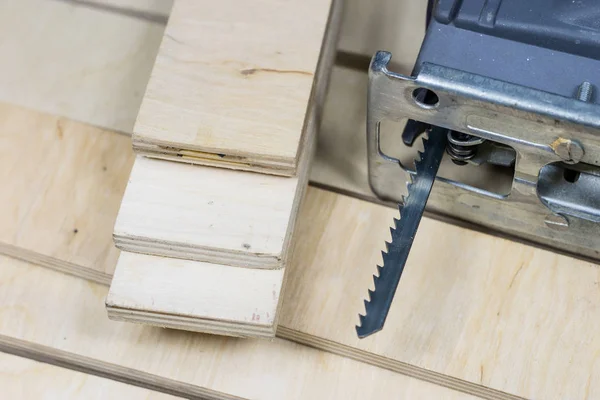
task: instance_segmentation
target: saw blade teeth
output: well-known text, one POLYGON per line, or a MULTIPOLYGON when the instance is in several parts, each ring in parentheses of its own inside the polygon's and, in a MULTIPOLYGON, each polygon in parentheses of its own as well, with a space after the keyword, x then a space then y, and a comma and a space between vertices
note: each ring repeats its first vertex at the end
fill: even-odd
POLYGON ((364 321, 366 317, 365 315, 361 314, 359 314, 359 321, 360 321, 359 325, 356 326, 359 327, 360 327, 364 325, 364 321))
MULTIPOLYGON (((373 282, 375 286, 374 285, 375 289, 376 289, 378 282, 380 278, 380 274, 379 276, 375 275, 371 276, 373 277, 373 282)), ((371 297, 368 298, 372 299, 371 297)), ((371 293, 368 294, 371 295, 371 293)), ((370 292, 370 289, 369 290, 370 292)))
POLYGON ((381 252, 383 261, 377 267, 377 274, 373 275, 374 289, 368 289, 369 301, 365 300, 365 314, 360 316, 360 325, 356 329, 359 338, 364 338, 382 329, 384 325, 396 290, 406 264, 407 257, 429 194, 446 147, 446 136, 436 131, 433 136, 423 140, 424 150, 418 152, 418 156, 415 160, 415 169, 409 176, 411 181, 407 183, 408 194, 402 196, 402 204, 399 204, 399 218, 394 217, 394 227, 390 227, 391 241, 385 241, 386 251, 381 252))

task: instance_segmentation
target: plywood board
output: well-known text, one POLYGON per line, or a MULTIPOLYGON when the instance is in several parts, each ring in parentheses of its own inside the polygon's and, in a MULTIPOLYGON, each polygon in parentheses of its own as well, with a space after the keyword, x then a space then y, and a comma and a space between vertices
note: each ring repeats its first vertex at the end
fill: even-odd
POLYGON ((53 267, 69 273, 82 274, 93 280, 105 283, 110 281, 118 255, 110 239, 116 216, 134 157, 127 137, 67 119, 33 111, 16 106, 0 103, 0 182, 3 188, 0 192, 0 252, 53 267))
POLYGON ((176 397, 160 393, 87 374, 3 353, 0 353, 0 386, 2 390, 2 396, 9 399, 30 400, 48 400, 53 399, 74 400, 78 399, 87 400, 121 399, 142 400, 175 400, 176 397))
POLYGON ((274 337, 285 269, 269 270, 231 267, 222 265, 122 252, 112 282, 106 305, 109 317, 114 320, 129 321, 180 329, 232 336, 274 337))
MULTIPOLYGON (((132 173, 115 228, 114 237, 116 245, 122 249, 128 251, 243 267, 262 268, 280 268, 284 265, 299 203, 303 194, 317 129, 328 85, 330 69, 334 58, 335 46, 341 14, 341 2, 335 2, 329 25, 326 30, 324 44, 307 108, 303 109, 305 116, 301 139, 303 151, 297 165, 296 177, 284 178, 237 172, 211 168, 197 168, 187 165, 176 165, 154 160, 139 158, 132 173)), ((142 109, 140 119, 144 118, 142 109)))
POLYGON ((381 260, 380 252, 390 235, 388 227, 397 215, 396 210, 320 190, 310 189, 299 220, 298 236, 290 263, 288 288, 285 292, 278 335, 406 373, 413 373, 415 366, 524 398, 568 399, 591 399, 600 396, 600 369, 597 356, 600 352, 600 339, 596 333, 600 328, 600 270, 597 265, 425 218, 423 219, 383 331, 361 341, 356 337, 355 326, 358 322, 358 313, 364 313, 363 300, 373 285, 372 276, 381 260))
POLYGON ((163 24, 66 2, 41 0, 18 0, 0 2, 0 52, 7 55, 0 66, 0 101, 16 104, 121 132, 131 133, 141 101, 164 30, 163 24))
POLYGON ((96 374, 117 375, 140 386, 155 386, 171 393, 190 398, 215 399, 344 399, 385 398, 471 400, 476 398, 378 368, 279 339, 273 341, 236 339, 189 333, 108 321, 102 305, 106 287, 2 256, 0 260, 0 340, 0 350, 12 352, 26 352, 32 357, 46 358, 47 362, 57 361, 96 374))
MULTIPOLYGON (((336 35, 327 31, 332 0, 267 0, 249 3, 232 0, 213 2, 200 2, 192 0, 177 0, 174 5, 134 129, 133 143, 136 151, 154 156, 194 163, 284 175, 295 175, 302 152, 306 151, 301 144, 313 85, 319 85, 319 69, 328 69, 334 53, 336 35), (322 46, 329 51, 321 54, 322 46)), ((332 8, 330 30, 338 31, 341 1, 332 8)))
MULTIPOLYGON (((107 304, 110 317, 121 320, 182 329, 236 336, 274 336, 289 247, 299 207, 305 191, 320 113, 326 92, 329 70, 320 65, 318 84, 313 88, 302 137, 304 151, 301 155, 296 176, 288 178, 238 171, 171 163, 167 161, 138 158, 115 226, 114 237, 116 245, 126 251, 181 258, 186 261, 167 260, 142 254, 129 254, 120 260, 107 304), (195 293, 189 279, 198 280, 211 289, 212 297, 181 297, 185 293, 195 293), (148 274, 141 286, 139 274, 148 274), (263 271, 244 271, 249 266, 263 271)), ((328 30, 327 38, 335 37, 337 21, 333 21, 328 30)), ((321 61, 334 58, 329 46, 321 61)))
MULTIPOLYGON (((159 160, 138 156, 130 176, 114 229, 115 244, 123 250, 244 267, 272 269, 281 268, 286 256, 301 194, 306 183, 295 177, 290 178, 196 166, 159 160)), ((303 169, 307 170, 309 161, 305 159, 303 169)))

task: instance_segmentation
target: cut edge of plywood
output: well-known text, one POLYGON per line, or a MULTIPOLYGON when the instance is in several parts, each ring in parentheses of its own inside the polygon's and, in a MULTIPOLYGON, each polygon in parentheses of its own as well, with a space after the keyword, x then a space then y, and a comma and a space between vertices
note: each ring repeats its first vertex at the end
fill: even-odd
POLYGON ((99 271, 91 268, 87 268, 83 266, 39 253, 12 245, 0 242, 0 254, 4 254, 11 257, 55 270, 67 274, 105 285, 109 285, 112 279, 111 275, 99 271))
POLYGON ((114 380, 83 372, 63 366, 59 366, 2 351, 0 346, 0 384, 4 398, 25 400, 52 399, 85 400, 125 399, 132 400, 176 400, 180 398, 168 394, 114 380))
POLYGON ((211 334, 226 336, 245 338, 273 338, 275 335, 275 329, 274 325, 266 326, 262 327, 249 324, 236 323, 232 322, 214 321, 189 317, 155 313, 125 308, 116 307, 106 302, 107 312, 109 319, 116 321, 129 322, 159 327, 211 334))
POLYGON ((526 400, 525 398, 480 385, 448 375, 443 374, 376 354, 319 337, 309 335, 303 332, 288 328, 283 326, 278 326, 276 335, 277 337, 341 356, 378 367, 384 368, 403 375, 411 377, 488 400, 526 400))
MULTIPOLYGON (((285 159, 279 160, 274 159, 270 160, 264 157, 258 158, 254 158, 249 154, 230 154, 210 152, 205 148, 195 150, 190 148, 184 149, 172 147, 172 143, 158 144, 155 141, 148 143, 134 135, 132 137, 133 148, 137 153, 154 158, 200 165, 204 166, 215 167, 246 171, 290 177, 296 174, 299 156, 292 162, 285 162, 285 159)), ((299 153, 303 152, 301 143, 299 153)))
POLYGON ((205 262, 245 268, 264 269, 278 269, 282 268, 281 257, 252 254, 237 252, 224 252, 218 249, 199 247, 187 246, 181 243, 172 242, 156 241, 145 238, 130 236, 116 230, 113 234, 113 239, 116 247, 124 251, 157 256, 183 259, 192 261, 205 262))
POLYGON ((192 397, 214 400, 239 400, 239 397, 157 375, 110 363, 66 351, 4 335, 0 335, 0 351, 5 353, 88 374, 171 395, 186 398, 192 397))

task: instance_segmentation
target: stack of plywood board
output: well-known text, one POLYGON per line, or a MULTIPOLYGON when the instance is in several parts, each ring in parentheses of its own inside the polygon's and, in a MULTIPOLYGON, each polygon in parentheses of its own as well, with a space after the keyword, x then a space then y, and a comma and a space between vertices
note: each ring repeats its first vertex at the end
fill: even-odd
POLYGON ((341 2, 328 0, 290 1, 273 0, 253 4, 251 12, 236 0, 215 3, 190 0, 177 0, 172 10, 133 132, 133 148, 138 152, 114 229, 114 242, 122 251, 106 303, 109 318, 182 329, 237 336, 274 336, 291 239, 299 207, 308 180, 308 166, 335 52, 336 39, 341 13, 341 2))
MULTIPOLYGON (((333 180, 341 167, 357 173, 361 164, 344 164, 335 144, 340 142, 360 163, 361 127, 350 124, 345 137, 338 130, 322 129, 312 176, 325 186, 352 193, 354 198, 310 186, 299 209, 294 240, 288 245, 287 289, 278 296, 281 303, 277 338, 270 340, 228 338, 107 320, 104 305, 109 285, 122 264, 111 237, 132 166, 138 167, 129 136, 141 97, 128 91, 142 92, 164 29, 164 2, 117 0, 74 3, 28 0, 0 5, 5 30, 20 29, 24 38, 3 34, 0 48, 6 51, 23 46, 3 63, 0 79, 17 85, 0 85, 0 202, 0 347, 0 386, 5 397, 25 399, 48 397, 75 399, 103 398, 288 399, 349 399, 382 398, 468 400, 561 399, 591 399, 600 398, 600 342, 595 334, 600 327, 600 275, 597 265, 425 218, 415 243, 385 329, 369 339, 357 340, 354 329, 364 294, 396 210, 357 198, 370 196, 360 190, 361 180, 333 180), (128 82, 133 86, 116 97, 130 95, 127 116, 110 107, 109 90, 93 84, 101 77, 106 82, 128 82), (42 48, 59 44, 70 48, 68 61, 58 69, 51 54, 34 46, 43 38, 42 48), (90 91, 78 99, 61 98, 61 88, 69 85, 90 91), (95 43, 103 50, 86 48, 67 26, 84 28, 81 41, 95 43), (26 65, 37 59, 37 67, 20 76, 19 60, 26 65), (130 35, 116 34, 112 43, 104 34, 131 30, 130 35), (64 78, 54 87, 49 80, 60 72, 64 78), (71 52, 88 52, 94 55, 75 57, 71 52), (142 8, 142 15, 131 9, 133 3, 142 8), (111 54, 120 54, 119 62, 111 62, 111 54)), ((362 120, 361 106, 347 100, 353 95, 360 103, 361 79, 348 70, 337 68, 324 117, 326 129, 349 120, 362 120)), ((205 265, 206 249, 195 250, 184 258, 121 252, 127 256, 168 259, 177 271, 179 262, 205 265)), ((153 282, 157 291, 173 284, 165 278, 162 284, 146 273, 154 264, 133 264, 131 278, 153 282)), ((188 233, 169 242, 174 251, 183 251, 178 245, 198 238, 188 233)), ((237 271, 274 272, 282 269, 229 266, 237 271)), ((141 159, 194 170, 204 167, 141 159)), ((133 292, 136 301, 153 302, 144 292, 133 292)), ((257 177, 265 174, 213 169, 257 177)), ((358 19, 346 14, 353 30, 358 19)), ((279 281, 263 278, 264 287, 279 281)), ((357 1, 349 11, 363 9, 357 1)), ((156 193, 161 202, 173 200, 156 193)))

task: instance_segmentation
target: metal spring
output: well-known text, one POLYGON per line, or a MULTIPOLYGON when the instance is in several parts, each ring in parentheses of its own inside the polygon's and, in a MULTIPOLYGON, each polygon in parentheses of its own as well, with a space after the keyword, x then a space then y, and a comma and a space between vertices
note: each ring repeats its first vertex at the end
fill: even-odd
POLYGON ((449 131, 447 136, 448 140, 446 151, 456 165, 466 165, 468 160, 472 159, 477 152, 477 147, 485 141, 485 140, 481 138, 456 131, 449 131))

